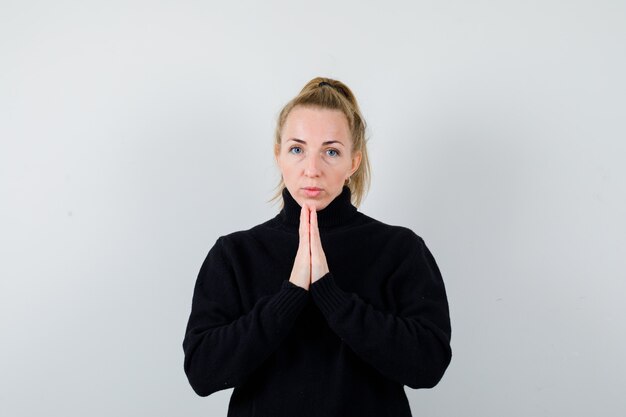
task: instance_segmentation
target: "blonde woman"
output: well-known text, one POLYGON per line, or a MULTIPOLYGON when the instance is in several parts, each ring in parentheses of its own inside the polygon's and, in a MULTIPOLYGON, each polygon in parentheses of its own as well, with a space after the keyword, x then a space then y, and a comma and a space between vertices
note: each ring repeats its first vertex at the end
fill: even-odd
POLYGON ((210 250, 198 274, 183 345, 185 355, 184 370, 194 391, 201 396, 234 387, 228 410, 228 417, 280 416, 412 416, 403 387, 430 388, 440 381, 451 359, 449 310, 440 270, 423 240, 408 228, 384 224, 356 210, 369 184, 369 167, 365 135, 365 123, 353 93, 345 84, 329 78, 314 78, 281 110, 276 127, 274 155, 282 176, 275 199, 282 198, 282 208, 275 217, 255 227, 219 237, 210 250))

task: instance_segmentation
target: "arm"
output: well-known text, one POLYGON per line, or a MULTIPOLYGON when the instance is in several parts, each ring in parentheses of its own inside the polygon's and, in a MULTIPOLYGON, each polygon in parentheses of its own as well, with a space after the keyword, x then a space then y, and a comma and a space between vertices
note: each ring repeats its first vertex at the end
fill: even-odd
POLYGON ((442 277, 433 257, 421 238, 413 233, 409 245, 410 250, 388 281, 395 296, 396 310, 392 313, 378 310, 355 294, 343 291, 336 283, 332 273, 328 273, 311 285, 311 295, 332 329, 358 356, 388 378, 413 388, 429 388, 435 386, 443 375, 451 359, 450 339, 451 335, 448 306, 442 277))
POLYGON ((239 291, 236 286, 234 275, 224 252, 224 238, 220 237, 210 251, 201 268, 195 286, 190 315, 183 343, 184 358, 184 369, 191 386, 198 395, 205 396, 217 391, 237 386, 275 350, 291 328, 307 300, 308 291, 284 280, 280 289, 276 294, 259 299, 250 311, 242 313, 239 304, 239 291))

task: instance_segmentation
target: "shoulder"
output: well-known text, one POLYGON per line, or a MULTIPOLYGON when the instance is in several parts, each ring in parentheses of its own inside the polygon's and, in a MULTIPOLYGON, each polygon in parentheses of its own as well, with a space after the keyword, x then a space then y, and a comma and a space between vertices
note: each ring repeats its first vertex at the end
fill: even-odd
POLYGON ((221 235, 216 240, 215 245, 225 252, 228 253, 239 248, 257 244, 273 238, 273 234, 277 232, 274 228, 269 227, 272 223, 272 219, 265 222, 246 229, 237 230, 232 232, 221 235))
POLYGON ((383 237, 387 240, 406 245, 416 245, 420 246, 424 244, 423 238, 410 228, 405 226, 391 224, 380 221, 364 214, 360 213, 363 218, 363 226, 369 230, 367 231, 375 236, 383 237))

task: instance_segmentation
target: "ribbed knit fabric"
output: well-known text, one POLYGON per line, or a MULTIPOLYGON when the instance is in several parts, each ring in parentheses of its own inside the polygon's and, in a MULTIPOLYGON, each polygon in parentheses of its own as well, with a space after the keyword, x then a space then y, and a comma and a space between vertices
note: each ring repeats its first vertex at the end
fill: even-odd
POLYGON ((274 416, 412 416, 403 387, 420 388, 434 387, 442 377, 451 359, 449 314, 444 285, 435 260, 422 239, 408 228, 388 225, 362 214, 350 203, 350 188, 344 187, 341 194, 317 214, 320 236, 330 271, 311 285, 309 291, 288 282, 298 246, 298 228, 301 208, 285 188, 283 192, 284 207, 273 219, 247 230, 220 236, 210 250, 197 277, 183 347, 185 355, 184 369, 192 387, 198 395, 205 396, 222 389, 234 387, 228 410, 228 417, 274 416))

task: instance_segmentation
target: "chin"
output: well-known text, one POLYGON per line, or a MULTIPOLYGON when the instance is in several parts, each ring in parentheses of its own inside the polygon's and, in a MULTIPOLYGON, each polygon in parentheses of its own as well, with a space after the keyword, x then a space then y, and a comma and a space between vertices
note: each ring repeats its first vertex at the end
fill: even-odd
POLYGON ((300 201, 298 201, 298 202, 301 207, 305 204, 309 207, 314 207, 316 211, 319 211, 325 208, 329 203, 328 201, 322 200, 304 198, 300 201))
POLYGON ((326 201, 315 200, 311 202, 310 201, 309 205, 315 207, 316 212, 317 211, 320 211, 327 207, 329 203, 330 202, 326 201))

